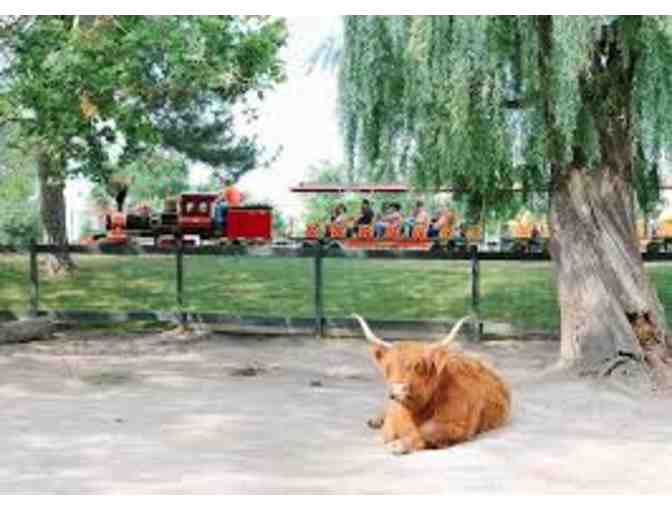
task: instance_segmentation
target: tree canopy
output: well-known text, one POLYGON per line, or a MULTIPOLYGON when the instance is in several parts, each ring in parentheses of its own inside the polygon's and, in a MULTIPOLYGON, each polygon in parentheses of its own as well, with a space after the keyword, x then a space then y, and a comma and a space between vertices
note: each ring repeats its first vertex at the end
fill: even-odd
POLYGON ((37 238, 39 233, 39 217, 36 205, 36 200, 37 183, 35 167, 35 161, 27 160, 7 141, 12 135, 10 127, 0 128, 0 205, 0 244, 21 245, 28 245, 31 238, 37 238))
POLYGON ((609 165, 610 150, 600 138, 601 131, 617 128, 606 119, 628 110, 627 122, 634 159, 632 181, 636 184, 640 205, 647 207, 657 200, 658 160, 668 150, 672 135, 672 23, 669 17, 587 16, 420 16, 414 17, 354 16, 345 18, 343 58, 340 74, 341 116, 350 164, 361 172, 389 179, 407 179, 420 187, 436 187, 448 184, 469 189, 492 207, 509 202, 513 195, 502 191, 518 185, 529 189, 548 189, 561 171, 572 164, 593 168, 609 165))
POLYGON ((265 92, 284 79, 283 65, 277 52, 285 43, 287 33, 284 21, 268 17, 204 16, 113 17, 107 16, 40 16, 34 17, 4 18, 0 27, 0 44, 6 64, 1 75, 3 85, 0 101, 0 122, 17 122, 20 126, 20 136, 30 147, 41 147, 60 163, 57 167, 62 174, 83 174, 96 181, 105 181, 116 168, 136 159, 140 152, 158 147, 173 149, 192 159, 214 165, 248 169, 256 163, 260 148, 253 138, 235 136, 234 114, 252 119, 256 114, 254 95, 262 98, 265 92))
POLYGON ((561 310, 561 360, 568 365, 581 366, 594 373, 610 373, 624 358, 645 359, 659 385, 672 388, 672 337, 667 336, 667 319, 656 291, 644 269, 635 227, 637 208, 649 212, 659 200, 660 159, 669 152, 672 137, 672 21, 669 17, 611 16, 455 16, 375 17, 346 17, 344 28, 344 43, 340 82, 341 117, 350 166, 375 178, 404 179, 423 189, 450 185, 463 191, 470 222, 483 218, 483 213, 511 206, 515 195, 528 201, 538 189, 549 206, 550 248, 561 310))
MULTIPOLYGON (((119 178, 128 184, 128 196, 125 202, 128 207, 136 206, 140 204, 149 205, 157 209, 161 209, 166 198, 189 190, 189 168, 185 158, 178 155, 154 153, 149 153, 124 167, 115 174, 115 180, 119 178)), ((112 199, 119 190, 114 181, 106 186, 99 184, 95 185, 91 192, 93 201, 103 210, 116 207, 112 199)))

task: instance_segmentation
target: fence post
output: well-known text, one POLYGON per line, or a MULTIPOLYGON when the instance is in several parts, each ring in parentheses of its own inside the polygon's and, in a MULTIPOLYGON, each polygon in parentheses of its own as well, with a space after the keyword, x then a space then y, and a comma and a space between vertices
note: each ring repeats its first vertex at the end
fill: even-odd
POLYGON ((315 295, 315 333, 318 338, 323 338, 324 334, 324 321, 323 298, 323 273, 322 269, 323 265, 322 248, 321 244, 317 244, 314 260, 314 273, 315 295))
POLYGON ((29 313, 31 317, 37 317, 39 309, 39 275, 37 259, 37 248, 35 239, 33 238, 30 242, 30 279, 31 285, 30 308, 29 313))
POLYGON ((473 244, 470 248, 471 277, 472 291, 472 313, 474 317, 475 331, 475 340, 480 342, 483 331, 483 325, 480 319, 480 266, 478 254, 478 246, 473 244))
POLYGON ((184 310, 183 291, 183 239, 181 234, 176 235, 176 295, 180 325, 184 325, 186 321, 184 310))

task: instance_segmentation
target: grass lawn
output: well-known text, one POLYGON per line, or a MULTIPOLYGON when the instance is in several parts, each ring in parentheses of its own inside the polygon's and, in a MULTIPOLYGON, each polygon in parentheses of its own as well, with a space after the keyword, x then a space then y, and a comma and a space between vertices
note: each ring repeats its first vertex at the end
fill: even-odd
MULTIPOLYGON (((345 316, 354 311, 371 318, 386 319, 442 319, 459 317, 469 312, 471 291, 468 262, 458 261, 325 259, 324 264, 324 300, 327 317, 345 316)), ((185 256, 185 303, 188 309, 201 312, 214 311, 245 315, 311 317, 313 312, 313 259, 185 256)), ((74 277, 49 279, 41 272, 40 307, 44 309, 66 309, 115 311, 136 310, 175 310, 175 261, 173 257, 138 257, 82 256, 76 258, 79 269, 74 277)), ((558 329, 559 315, 549 263, 481 262, 481 312, 484 320, 508 322, 525 329, 558 329)), ((0 310, 26 311, 29 302, 28 257, 4 256, 0 258, 0 310)), ((657 263, 647 265, 670 317, 672 313, 672 273, 668 264, 657 263)))

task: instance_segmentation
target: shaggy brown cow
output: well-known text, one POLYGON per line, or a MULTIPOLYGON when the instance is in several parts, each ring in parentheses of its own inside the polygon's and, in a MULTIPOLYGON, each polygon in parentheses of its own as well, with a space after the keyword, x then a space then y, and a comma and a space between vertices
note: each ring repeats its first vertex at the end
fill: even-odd
POLYGON ((468 440, 478 433, 496 428, 506 423, 510 414, 511 396, 509 387, 492 368, 474 356, 449 347, 466 317, 460 320, 445 339, 433 344, 421 342, 398 342, 393 345, 375 336, 361 316, 353 315, 359 322, 368 340, 372 342, 372 353, 388 384, 390 403, 382 420, 382 434, 384 443, 388 445, 394 454, 402 454, 423 449, 444 447, 468 440))

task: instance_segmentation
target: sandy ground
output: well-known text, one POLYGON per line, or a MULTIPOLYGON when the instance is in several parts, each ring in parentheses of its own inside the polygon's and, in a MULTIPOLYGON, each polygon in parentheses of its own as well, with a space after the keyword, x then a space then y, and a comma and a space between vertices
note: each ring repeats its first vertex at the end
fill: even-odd
POLYGON ((145 335, 70 332, 53 341, 0 347, 0 493, 240 493, 244 494, 369 493, 672 493, 672 403, 651 397, 637 399, 607 384, 541 372, 555 360, 557 344, 546 342, 501 342, 464 347, 487 354, 513 385, 514 411, 511 425, 449 449, 423 452, 401 457, 390 455, 381 444, 377 432, 368 429, 363 422, 376 413, 383 400, 383 385, 363 341, 215 336, 190 342, 159 334, 145 335), (265 369, 252 377, 239 369, 251 365, 265 369))

